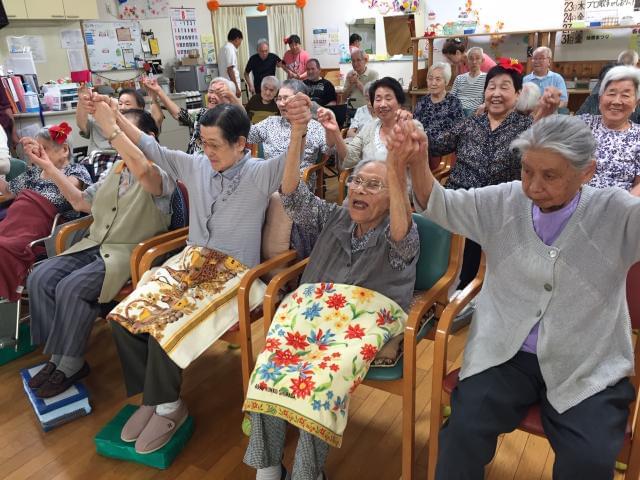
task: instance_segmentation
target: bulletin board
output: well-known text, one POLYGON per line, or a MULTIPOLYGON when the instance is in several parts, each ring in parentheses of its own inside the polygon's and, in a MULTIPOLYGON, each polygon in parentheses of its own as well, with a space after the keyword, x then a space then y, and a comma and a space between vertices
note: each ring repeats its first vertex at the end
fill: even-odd
POLYGON ((102 71, 136 69, 137 67, 135 58, 143 58, 143 53, 141 41, 141 29, 138 21, 99 22, 92 21, 82 21, 83 34, 86 46, 90 70, 95 71, 102 71))

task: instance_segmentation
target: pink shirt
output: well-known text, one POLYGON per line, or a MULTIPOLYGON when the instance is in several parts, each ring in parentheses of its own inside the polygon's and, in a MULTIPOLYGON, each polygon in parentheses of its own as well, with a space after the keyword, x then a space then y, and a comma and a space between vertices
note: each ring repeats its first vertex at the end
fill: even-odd
POLYGON ((300 75, 300 79, 303 80, 307 77, 306 69, 306 65, 307 61, 311 58, 307 52, 301 49, 298 54, 293 54, 289 48, 284 54, 282 60, 287 67, 300 75))
MULTIPOLYGON (((481 72, 487 73, 490 69, 496 65, 495 61, 485 53, 483 53, 483 61, 480 67, 481 72)), ((468 65, 460 63, 458 66, 458 73, 460 74, 469 72, 468 65)))

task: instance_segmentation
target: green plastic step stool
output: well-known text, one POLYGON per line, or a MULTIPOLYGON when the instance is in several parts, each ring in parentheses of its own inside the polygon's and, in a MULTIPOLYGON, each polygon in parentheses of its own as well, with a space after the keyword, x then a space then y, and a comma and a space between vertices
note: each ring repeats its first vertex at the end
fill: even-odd
POLYGON ((13 347, 9 347, 0 349, 0 366, 8 363, 14 360, 30 353, 38 347, 31 344, 30 325, 27 323, 21 323, 19 327, 19 336, 17 348, 13 347))
POLYGON ((129 461, 160 469, 165 469, 169 467, 180 452, 185 446, 193 432, 194 426, 193 419, 190 415, 172 438, 169 443, 159 450, 148 454, 141 455, 135 452, 135 442, 123 442, 120 437, 121 431, 125 423, 138 407, 129 404, 124 406, 112 420, 104 426, 94 439, 97 451, 101 455, 115 459, 129 461))

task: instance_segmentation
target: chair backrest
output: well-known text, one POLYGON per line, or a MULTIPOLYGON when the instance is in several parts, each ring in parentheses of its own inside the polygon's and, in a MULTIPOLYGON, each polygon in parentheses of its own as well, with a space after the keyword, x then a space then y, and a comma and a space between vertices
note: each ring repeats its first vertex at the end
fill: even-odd
POLYGON ((333 111, 334 115, 335 113, 337 123, 340 129, 342 129, 346 121, 347 113, 347 107, 346 103, 341 105, 329 105, 325 107, 333 111))
POLYGON ((189 205, 188 192, 185 185, 181 181, 177 181, 177 187, 172 196, 171 201, 172 215, 169 230, 173 230, 185 227, 189 225, 189 205))
POLYGON ((414 213, 413 219, 417 226, 420 239, 420 256, 417 264, 415 290, 427 290, 433 286, 445 273, 449 264, 449 256, 451 244, 451 233, 422 216, 414 213))
POLYGON ((640 329, 640 263, 637 263, 632 266, 628 273, 626 286, 627 290, 627 301, 633 329, 640 329))
POLYGON ((98 181, 102 173, 112 166, 119 156, 116 150, 93 150, 90 155, 81 162, 87 169, 94 182, 98 181))

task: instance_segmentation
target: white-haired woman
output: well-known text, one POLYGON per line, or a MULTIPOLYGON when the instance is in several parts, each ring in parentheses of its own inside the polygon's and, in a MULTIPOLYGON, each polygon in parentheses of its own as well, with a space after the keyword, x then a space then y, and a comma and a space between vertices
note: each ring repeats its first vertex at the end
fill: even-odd
POLYGON ((421 98, 417 104, 414 113, 414 118, 421 122, 427 135, 430 139, 440 136, 444 133, 449 131, 464 118, 463 108, 459 99, 453 95, 446 92, 446 87, 451 78, 451 68, 450 64, 443 62, 436 62, 429 69, 427 75, 427 83, 429 94, 421 98))
POLYGON ((621 65, 632 66, 634 67, 637 66, 639 59, 638 53, 634 50, 624 50, 619 54, 617 59, 617 63, 621 65))
POLYGON ((578 116, 590 127, 597 142, 597 148, 595 156, 597 164, 596 171, 590 185, 601 188, 610 187, 618 187, 630 191, 633 195, 640 196, 640 126, 629 120, 637 105, 640 94, 640 70, 634 67, 624 66, 617 66, 608 71, 601 84, 599 94, 599 107, 601 115, 582 114, 578 116))
POLYGON ((463 110, 465 116, 473 115, 478 108, 484 101, 484 86, 486 77, 486 73, 480 70, 484 57, 484 53, 481 47, 472 47, 467 53, 467 65, 470 71, 456 76, 450 94, 460 100, 463 110))
POLYGON ((267 76, 261 79, 260 89, 260 93, 257 93, 251 97, 245 107, 252 124, 259 123, 267 117, 280 114, 275 98, 280 87, 280 81, 274 76, 267 76))
POLYGON ((628 378, 634 371, 634 357, 625 286, 628 269, 640 259, 640 201, 618 189, 597 189, 586 186, 597 167, 593 159, 597 144, 588 128, 576 117, 554 115, 535 123, 510 145, 522 159, 522 180, 470 190, 446 190, 435 181, 421 156, 414 156, 425 137, 408 125, 396 128, 390 148, 401 166, 409 162, 417 210, 442 227, 478 242, 486 255, 487 269, 465 349, 459 383, 451 396, 452 413, 441 430, 436 478, 483 478, 484 468, 494 456, 497 437, 517 427, 532 404, 539 404, 542 425, 555 453, 554 478, 609 479, 622 444, 634 390, 628 378))
POLYGON ((534 82, 523 83, 522 89, 515 105, 515 110, 523 114, 528 115, 534 113, 542 94, 540 88, 534 82))
POLYGON ((370 88, 373 82, 367 82, 364 86, 364 95, 366 99, 366 104, 356 109, 356 113, 352 119, 347 134, 347 138, 352 138, 366 125, 375 118, 375 114, 373 108, 369 95, 370 88))
POLYGON ((228 79, 221 77, 216 77, 210 82, 207 93, 206 105, 199 110, 195 115, 191 114, 184 108, 179 107, 176 103, 171 100, 156 81, 145 81, 145 88, 153 93, 165 107, 169 112, 173 118, 183 125, 189 127, 190 133, 190 139, 186 151, 187 153, 192 154, 200 151, 198 145, 200 138, 200 119, 206 111, 220 104, 227 104, 238 103, 235 99, 235 94, 236 88, 235 84, 228 79))

